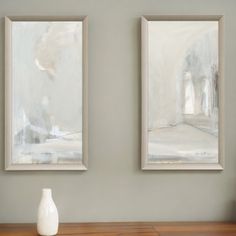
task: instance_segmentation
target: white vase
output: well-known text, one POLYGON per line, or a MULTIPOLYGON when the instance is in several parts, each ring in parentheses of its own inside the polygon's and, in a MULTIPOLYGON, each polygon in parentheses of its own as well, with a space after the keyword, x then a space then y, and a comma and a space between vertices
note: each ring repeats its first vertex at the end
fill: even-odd
POLYGON ((55 204, 52 198, 52 194, 51 189, 42 189, 42 195, 40 203, 38 209, 37 229, 38 234, 40 235, 47 236, 56 235, 58 231, 58 227, 59 221, 58 212, 55 204))

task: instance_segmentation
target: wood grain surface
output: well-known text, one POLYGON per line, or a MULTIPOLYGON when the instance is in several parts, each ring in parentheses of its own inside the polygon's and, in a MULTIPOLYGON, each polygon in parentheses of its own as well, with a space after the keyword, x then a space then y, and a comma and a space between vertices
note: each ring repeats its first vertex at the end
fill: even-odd
MULTIPOLYGON (((205 223, 198 222, 188 223, 168 223, 146 222, 133 222, 128 223, 72 223, 60 224, 58 235, 65 236, 131 236, 236 236, 236 223, 217 222, 205 223)), ((34 236, 38 235, 36 229, 36 224, 0 224, 0 236, 34 236)))

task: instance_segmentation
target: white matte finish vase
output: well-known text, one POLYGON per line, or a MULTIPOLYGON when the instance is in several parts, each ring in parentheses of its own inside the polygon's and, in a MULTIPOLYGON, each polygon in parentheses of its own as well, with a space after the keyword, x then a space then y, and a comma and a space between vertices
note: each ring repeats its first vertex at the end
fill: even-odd
POLYGON ((59 220, 58 213, 56 206, 52 198, 52 194, 51 189, 42 189, 42 196, 38 209, 38 210, 37 231, 39 235, 48 236, 56 235, 58 231, 59 220))

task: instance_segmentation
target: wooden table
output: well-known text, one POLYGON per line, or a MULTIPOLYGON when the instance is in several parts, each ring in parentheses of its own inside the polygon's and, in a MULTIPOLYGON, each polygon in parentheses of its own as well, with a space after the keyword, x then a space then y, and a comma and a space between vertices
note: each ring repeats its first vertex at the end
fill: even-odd
MULTIPOLYGON (((58 235, 65 236, 130 236, 236 236, 236 223, 167 223, 145 222, 135 222, 133 223, 82 223, 78 224, 76 223, 72 223, 60 224, 58 235)), ((36 224, 0 224, 0 236, 33 236, 37 235, 36 228, 36 224)))

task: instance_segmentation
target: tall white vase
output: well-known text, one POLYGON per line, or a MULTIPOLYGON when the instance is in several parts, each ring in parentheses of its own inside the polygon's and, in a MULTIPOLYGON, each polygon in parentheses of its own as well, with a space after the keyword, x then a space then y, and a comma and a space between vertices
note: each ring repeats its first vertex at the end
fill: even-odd
POLYGON ((55 204, 52 198, 52 194, 51 189, 42 189, 42 195, 40 203, 38 209, 37 229, 39 235, 47 236, 56 235, 58 231, 58 227, 59 221, 58 212, 55 204))

